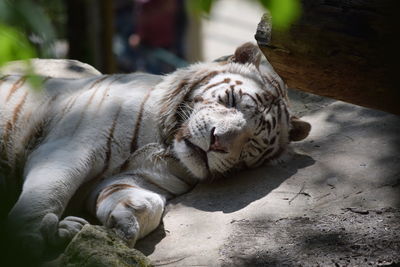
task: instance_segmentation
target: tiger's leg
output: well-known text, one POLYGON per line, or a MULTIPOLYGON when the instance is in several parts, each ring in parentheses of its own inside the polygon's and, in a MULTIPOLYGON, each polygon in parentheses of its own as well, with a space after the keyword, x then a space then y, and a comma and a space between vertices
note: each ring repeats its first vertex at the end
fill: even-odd
POLYGON ((98 194, 96 194, 94 203, 96 216, 104 226, 115 230, 120 237, 127 242, 129 246, 133 247, 137 240, 145 236, 154 230, 160 224, 166 201, 165 197, 161 194, 150 191, 141 187, 132 179, 125 178, 113 182, 104 186, 99 190, 97 190, 98 194))
POLYGON ((87 222, 83 220, 74 218, 67 218, 59 223, 59 219, 70 199, 77 189, 84 181, 90 170, 90 152, 82 147, 78 147, 67 141, 59 142, 55 142, 42 144, 38 149, 31 154, 26 165, 24 173, 24 182, 21 194, 17 202, 9 214, 8 219, 9 231, 18 246, 32 254, 33 257, 40 257, 43 251, 46 242, 56 246, 59 243, 64 243, 69 239, 87 222))

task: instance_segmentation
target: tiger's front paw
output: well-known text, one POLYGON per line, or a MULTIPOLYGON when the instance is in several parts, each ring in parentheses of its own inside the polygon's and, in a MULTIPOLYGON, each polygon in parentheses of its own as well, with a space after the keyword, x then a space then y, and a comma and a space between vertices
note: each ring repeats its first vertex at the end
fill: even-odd
POLYGON ((139 215, 140 211, 126 204, 118 204, 110 214, 105 224, 106 227, 111 229, 115 231, 119 237, 120 237, 129 245, 127 246, 133 247, 139 237, 140 231, 140 226, 136 216, 139 215))
POLYGON ((47 213, 44 217, 41 223, 40 230, 43 236, 46 240, 50 246, 57 247, 65 247, 72 239, 82 228, 86 224, 88 224, 88 222, 82 218, 71 216, 66 217, 60 221, 57 215, 53 213, 47 213))
POLYGON ((134 185, 124 184, 111 184, 104 188, 98 196, 96 204, 96 216, 106 227, 114 230, 130 247, 134 246, 137 240, 145 236, 156 228, 160 223, 164 208, 165 202, 165 198, 159 194, 146 190, 134 185))

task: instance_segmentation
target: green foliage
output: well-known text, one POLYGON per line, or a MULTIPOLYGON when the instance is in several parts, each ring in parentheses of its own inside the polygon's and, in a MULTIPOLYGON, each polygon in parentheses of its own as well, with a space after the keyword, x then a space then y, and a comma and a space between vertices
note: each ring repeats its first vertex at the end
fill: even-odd
POLYGON ((65 4, 66 0, 35 0, 36 3, 42 8, 45 15, 49 20, 55 31, 57 36, 57 38, 65 38, 66 36, 66 32, 67 14, 65 4))
POLYGON ((34 75, 29 59, 36 57, 36 52, 32 45, 26 37, 14 28, 0 23, 0 67, 9 61, 16 60, 26 60, 27 67, 27 71, 26 75, 28 80, 34 88, 38 88, 41 83, 41 79, 36 75, 34 75))
POLYGON ((287 30, 293 22, 297 20, 301 14, 301 5, 299 0, 258 0, 261 4, 264 7, 270 11, 272 17, 272 21, 273 27, 279 30, 287 30))
POLYGON ((28 80, 34 88, 39 88, 42 79, 35 75, 28 59, 38 57, 52 57, 51 47, 55 39, 55 32, 48 16, 41 7, 32 1, 24 0, 0 0, 0 67, 7 62, 17 60, 26 60, 27 68, 26 74, 28 80))
MULTIPOLYGON (((288 30, 291 24, 298 19, 301 13, 301 7, 300 0, 255 0, 271 13, 273 26, 275 29, 282 30, 288 30)), ((204 14, 209 15, 214 3, 218 0, 188 0, 188 6, 190 11, 195 14, 199 15, 204 14)), ((242 0, 247 1, 249 0, 242 0)))
POLYGON ((12 27, 0 23, 0 66, 7 62, 12 60, 23 59, 28 59, 36 56, 36 52, 34 48, 26 37, 19 31, 12 27))
MULTIPOLYGON (((51 56, 51 47, 55 39, 55 32, 49 18, 41 7, 32 1, 24 0, 0 0, 0 24, 3 25, 1 35, 6 35, 8 40, 8 45, 14 46, 13 50, 21 49, 21 43, 24 43, 24 48, 28 50, 26 53, 31 53, 33 49, 39 57, 47 57, 51 56), (12 40, 10 36, 14 37, 12 40), (20 34, 15 34, 17 32, 20 34), (29 41, 27 41, 29 36, 29 41)), ((26 57, 17 57, 21 54, 9 53, 9 50, 0 50, 0 61, 10 60, 23 59, 26 57)))
POLYGON ((210 14, 213 3, 217 0, 188 0, 187 3, 189 11, 197 15, 205 14, 208 15, 210 14))

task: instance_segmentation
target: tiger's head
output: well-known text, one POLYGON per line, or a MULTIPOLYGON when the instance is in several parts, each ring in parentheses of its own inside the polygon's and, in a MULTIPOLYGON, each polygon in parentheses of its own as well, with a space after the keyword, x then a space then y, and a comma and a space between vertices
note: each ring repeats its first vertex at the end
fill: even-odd
POLYGON ((288 107, 287 88, 281 79, 272 69, 266 72, 260 72, 260 65, 261 55, 257 46, 247 43, 236 49, 234 55, 220 62, 204 63, 196 64, 184 69, 179 70, 168 76, 164 80, 159 86, 165 93, 160 103, 161 109, 159 121, 161 126, 160 130, 165 143, 170 146, 174 154, 193 175, 200 179, 227 174, 234 170, 257 167, 267 161, 278 157, 285 152, 290 141, 298 141, 307 137, 311 128, 310 124, 299 119, 292 115, 288 107))

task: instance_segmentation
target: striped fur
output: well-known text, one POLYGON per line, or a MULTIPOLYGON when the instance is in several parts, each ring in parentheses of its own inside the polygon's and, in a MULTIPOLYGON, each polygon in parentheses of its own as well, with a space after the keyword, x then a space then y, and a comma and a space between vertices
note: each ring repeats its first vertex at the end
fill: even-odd
POLYGON ((263 74, 259 70, 260 55, 257 48, 249 43, 237 48, 235 55, 224 62, 204 63, 196 64, 163 77, 146 74, 112 75, 98 75, 78 79, 48 78, 43 85, 43 91, 31 90, 24 77, 11 75, 0 78, 0 147, 1 163, 13 172, 19 162, 23 162, 22 193, 9 215, 11 231, 26 243, 40 251, 46 241, 53 245, 73 236, 78 221, 84 225, 84 220, 68 217, 59 222, 69 202, 78 195, 80 200, 79 206, 85 206, 103 225, 115 229, 130 245, 156 228, 160 221, 166 200, 190 190, 198 181, 227 174, 242 168, 256 167, 271 159, 275 159, 286 150, 291 138, 298 140, 305 137, 310 129, 308 124, 296 118, 295 130, 292 125, 285 84, 273 70, 263 74), (62 231, 57 229, 63 225, 62 231))

